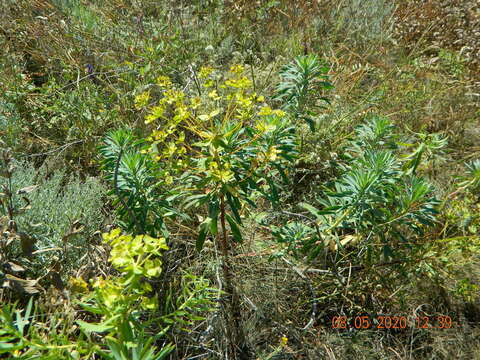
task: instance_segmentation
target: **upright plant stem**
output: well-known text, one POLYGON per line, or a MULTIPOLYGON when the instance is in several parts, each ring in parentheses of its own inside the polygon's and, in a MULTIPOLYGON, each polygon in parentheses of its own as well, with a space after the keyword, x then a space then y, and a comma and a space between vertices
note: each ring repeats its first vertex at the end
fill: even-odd
POLYGON ((240 305, 238 295, 233 284, 233 275, 231 268, 225 219, 225 204, 224 195, 222 194, 220 198, 220 218, 222 230, 222 234, 218 233, 218 239, 223 259, 222 264, 223 275, 225 283, 225 289, 226 295, 224 299, 225 309, 225 315, 228 343, 228 359, 245 359, 247 354, 246 348, 247 349, 243 332, 240 322, 240 305))

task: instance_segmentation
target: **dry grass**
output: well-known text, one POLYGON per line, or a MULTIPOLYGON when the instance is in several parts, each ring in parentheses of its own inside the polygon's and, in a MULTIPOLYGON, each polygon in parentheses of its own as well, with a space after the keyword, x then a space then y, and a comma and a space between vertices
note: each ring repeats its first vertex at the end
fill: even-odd
POLYGON ((446 49, 458 51, 472 68, 477 70, 480 65, 480 0, 422 0, 415 2, 414 7, 411 1, 399 2, 399 7, 397 13, 396 32, 410 51, 411 54, 424 52, 437 53, 441 49, 446 49))

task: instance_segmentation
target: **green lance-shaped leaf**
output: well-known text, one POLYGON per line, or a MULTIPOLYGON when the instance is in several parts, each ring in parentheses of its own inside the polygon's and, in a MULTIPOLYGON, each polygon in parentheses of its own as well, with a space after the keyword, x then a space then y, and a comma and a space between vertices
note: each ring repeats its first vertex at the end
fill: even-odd
POLYGON ((220 210, 218 199, 216 199, 210 202, 208 207, 209 217, 211 220, 209 228, 212 235, 217 235, 218 231, 217 221, 220 210))
POLYGON ((16 338, 12 337, 13 338, 8 338, 5 340, 5 338, 0 339, 0 354, 11 353, 17 350, 22 350, 25 346, 22 342, 18 343, 16 343, 16 338), (11 341, 13 342, 7 342, 6 340, 11 341))
POLYGON ((88 333, 92 332, 96 332, 101 333, 114 329, 115 325, 115 321, 121 317, 121 315, 116 315, 111 318, 103 322, 97 323, 99 324, 88 323, 81 320, 76 321, 82 330, 88 333))
POLYGON ((196 241, 196 247, 197 251, 201 251, 203 247, 206 237, 207 233, 211 227, 212 221, 212 219, 208 217, 200 224, 199 229, 199 233, 198 237, 196 241))
POLYGON ((234 196, 227 192, 226 195, 227 202, 229 205, 237 223, 241 225, 242 224, 241 217, 239 211, 241 207, 240 201, 234 196))
POLYGON ((234 218, 228 214, 225 214, 227 220, 230 226, 235 241, 241 243, 243 240, 240 229, 238 224, 236 223, 234 218))

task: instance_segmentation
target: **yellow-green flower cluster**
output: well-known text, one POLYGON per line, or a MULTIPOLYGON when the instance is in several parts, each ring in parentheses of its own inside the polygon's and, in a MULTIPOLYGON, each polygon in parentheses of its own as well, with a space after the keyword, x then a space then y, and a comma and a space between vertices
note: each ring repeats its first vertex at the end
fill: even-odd
MULTIPOLYGON (((111 255, 109 260, 116 269, 123 273, 121 277, 116 279, 108 278, 99 278, 90 281, 95 292, 95 298, 108 308, 113 309, 117 307, 128 306, 140 302, 140 306, 144 309, 154 309, 157 305, 157 301, 155 297, 151 298, 145 295, 153 290, 151 286, 148 282, 141 281, 142 278, 153 278, 159 276, 161 272, 161 260, 158 258, 163 250, 168 250, 165 239, 163 238, 154 238, 147 235, 134 236, 121 234, 121 229, 115 229, 108 233, 103 234, 103 239, 112 246, 111 255)), ((83 289, 87 286, 77 279, 72 279, 71 284, 83 289)))
POLYGON ((252 85, 252 81, 246 77, 244 76, 237 78, 229 79, 225 81, 225 85, 231 87, 239 89, 247 89, 251 87, 252 85))
POLYGON ((69 288, 72 291, 76 293, 87 293, 88 291, 88 285, 82 278, 78 277, 71 277, 68 282, 69 288))
MULTIPOLYGON (((145 124, 149 124, 159 119, 162 119, 169 105, 173 105, 175 114, 174 119, 178 122, 188 118, 190 115, 184 102, 185 96, 184 92, 177 90, 172 87, 173 85, 168 77, 162 76, 157 79, 157 84, 164 89, 163 98, 158 103, 158 105, 152 107, 145 118, 145 124)), ((143 102, 148 101, 149 97, 145 100, 146 94, 139 98, 139 104, 143 104, 143 102)))
MULTIPOLYGON (((224 137, 228 135, 224 126, 232 120, 240 126, 244 124, 253 125, 259 135, 277 129, 276 123, 274 119, 283 117, 285 113, 281 110, 273 109, 265 104, 265 98, 250 90, 252 86, 252 81, 244 75, 245 70, 242 65, 233 65, 230 69, 226 80, 216 88, 212 88, 215 84, 213 77, 214 71, 213 67, 201 67, 197 77, 203 81, 203 86, 208 90, 202 95, 189 98, 183 91, 176 89, 169 78, 162 76, 157 79, 157 84, 163 89, 163 96, 157 104, 151 107, 145 118, 145 123, 155 126, 147 140, 151 142, 151 146, 148 151, 156 161, 164 161, 164 170, 170 172, 166 178, 170 182, 175 171, 181 171, 186 169, 192 161, 190 147, 185 142, 185 131, 189 134, 190 139, 202 138, 200 143, 193 142, 190 146, 206 146, 218 149, 221 145, 224 137)), ((224 183, 231 181, 233 177, 232 171, 222 166, 221 168, 208 170, 217 181, 224 183)), ((263 157, 274 161, 277 157, 278 150, 272 149, 263 157)))
POLYGON ((160 275, 161 269, 161 261, 157 258, 152 259, 153 256, 160 256, 162 250, 168 250, 165 239, 163 238, 153 238, 147 235, 140 235, 133 237, 130 235, 121 235, 120 229, 116 229, 108 233, 103 234, 103 239, 112 246, 111 255, 109 260, 116 269, 123 272, 127 272, 151 278, 160 275))
POLYGON ((200 78, 203 82, 203 86, 206 88, 210 88, 214 86, 215 85, 215 81, 211 77, 214 71, 213 67, 205 66, 200 69, 200 70, 198 74, 199 80, 200 78))
POLYGON ((92 282, 92 288, 96 291, 97 295, 97 300, 101 301, 106 308, 113 308, 120 303, 126 301, 126 296, 122 292, 122 285, 110 278, 99 278, 90 282, 92 282))
MULTIPOLYGON (((102 302, 100 303, 109 309, 114 313, 115 309, 128 307, 138 303, 142 309, 149 310, 155 309, 158 305, 158 300, 154 297, 148 297, 143 295, 153 290, 151 285, 146 282, 135 284, 139 287, 132 291, 126 291, 125 285, 118 279, 109 277, 105 278, 91 279, 91 285, 95 292, 96 301, 102 302)), ((131 308, 126 310, 132 310, 131 308)))
MULTIPOLYGON (((184 92, 174 88, 171 81, 168 77, 162 76, 157 79, 157 84, 163 88, 163 98, 159 101, 157 105, 152 107, 145 118, 145 123, 158 125, 146 140, 152 142, 151 148, 147 152, 152 153, 153 158, 158 161, 166 157, 170 158, 176 155, 180 156, 186 153, 186 148, 182 145, 185 139, 184 131, 178 130, 178 126, 189 120, 193 116, 192 113, 200 104, 200 98, 193 98, 190 105, 185 102, 186 97, 184 92)), ((172 180, 169 176, 168 181, 172 180)))
POLYGON ((140 109, 146 106, 147 106, 148 102, 150 98, 150 93, 147 91, 136 96, 134 101, 135 105, 135 108, 139 110, 140 109))
POLYGON ((172 83, 169 77, 165 76, 159 76, 157 79, 157 84, 161 87, 168 88, 172 86, 172 83))
POLYGON ((202 66, 199 72, 199 78, 204 79, 208 78, 213 72, 214 70, 213 68, 208 66, 204 66, 203 68, 202 66))
POLYGON ((241 90, 245 90, 251 88, 253 83, 249 78, 243 75, 245 69, 244 69, 243 65, 238 64, 230 66, 230 72, 233 76, 231 78, 226 80, 222 86, 223 88, 228 87, 235 88, 241 90))
POLYGON ((235 64, 230 67, 230 72, 238 75, 243 74, 244 70, 245 70, 243 65, 239 64, 235 64))
POLYGON ((209 172, 216 181, 221 183, 226 184, 231 181, 234 177, 234 173, 230 170, 231 166, 230 163, 226 162, 220 165, 216 162, 212 161, 209 165, 209 172))
POLYGON ((274 110, 269 107, 271 106, 263 106, 258 113, 259 116, 264 116, 275 115, 279 117, 281 117, 285 116, 285 112, 281 110, 277 109, 274 110))

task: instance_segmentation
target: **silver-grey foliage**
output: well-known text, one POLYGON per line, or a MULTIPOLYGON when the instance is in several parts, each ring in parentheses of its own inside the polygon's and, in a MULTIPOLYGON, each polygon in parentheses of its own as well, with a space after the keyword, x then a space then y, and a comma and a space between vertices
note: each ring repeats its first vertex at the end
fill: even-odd
MULTIPOLYGON (((101 211, 102 205, 102 198, 106 192, 105 188, 97 178, 88 178, 84 181, 72 174, 67 174, 66 169, 57 170, 52 174, 47 174, 46 167, 36 170, 31 163, 17 163, 12 177, 13 193, 28 186, 37 185, 35 190, 25 195, 30 202, 30 208, 15 217, 19 230, 35 238, 35 249, 38 253, 30 259, 31 265, 30 269, 37 275, 43 275, 55 258, 63 265, 63 273, 80 265, 79 261, 86 252, 88 247, 87 240, 100 226, 103 220, 101 211), (81 232, 63 241, 64 237, 69 233, 74 222, 78 222, 76 230, 83 228, 81 232), (63 250, 40 251, 59 247, 63 250)), ((14 207, 19 208, 25 205, 25 201, 18 195, 14 197, 16 203, 14 207)), ((7 180, 0 177, 0 183, 7 180)))

